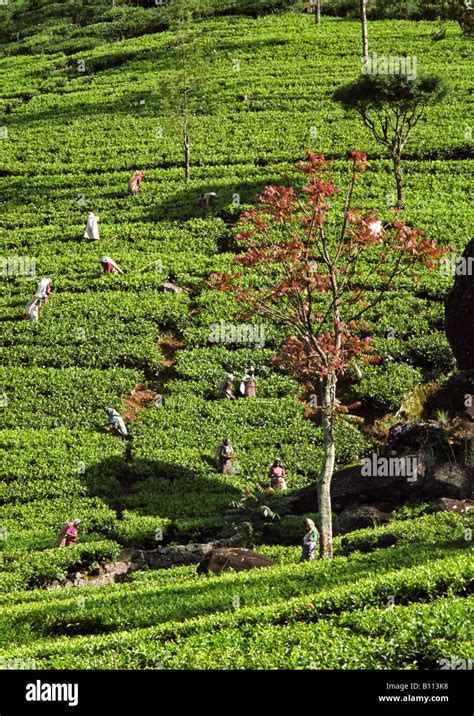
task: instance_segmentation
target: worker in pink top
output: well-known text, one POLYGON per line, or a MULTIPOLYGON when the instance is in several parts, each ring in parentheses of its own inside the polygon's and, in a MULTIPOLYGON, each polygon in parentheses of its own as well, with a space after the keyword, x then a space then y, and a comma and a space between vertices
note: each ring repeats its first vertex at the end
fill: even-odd
POLYGON ((77 532, 77 528, 81 521, 75 518, 73 521, 65 523, 60 533, 59 538, 58 546, 62 547, 66 547, 72 544, 77 544, 79 540, 77 532))
POLYGON ((277 458, 270 467, 269 472, 269 476, 271 480, 271 487, 275 489, 286 489, 286 482, 284 478, 286 474, 286 471, 283 465, 281 460, 277 458))

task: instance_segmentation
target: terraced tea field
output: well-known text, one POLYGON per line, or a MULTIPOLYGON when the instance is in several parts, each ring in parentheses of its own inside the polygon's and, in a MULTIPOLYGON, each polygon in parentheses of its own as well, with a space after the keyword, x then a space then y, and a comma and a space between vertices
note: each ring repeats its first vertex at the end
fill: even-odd
MULTIPOLYGON (((307 14, 285 14, 257 17, 214 17, 194 21, 192 46, 202 72, 191 87, 191 181, 185 182, 179 122, 168 103, 167 88, 179 81, 179 50, 172 30, 83 46, 73 34, 34 53, 34 34, 19 53, 16 41, 2 46, 0 107, 6 134, 0 141, 3 204, 0 231, 2 257, 19 257, 36 272, 10 270, 6 262, 0 286, 1 326, 0 353, 0 599, 5 627, 0 647, 3 658, 34 658, 39 668, 122 668, 434 669, 441 658, 472 658, 472 543, 464 539, 470 518, 448 514, 395 520, 388 528, 397 534, 394 547, 346 553, 337 537, 335 562, 299 564, 299 540, 256 547, 279 562, 273 569, 215 577, 197 576, 194 566, 135 574, 131 583, 51 592, 43 587, 73 569, 116 557, 121 547, 152 547, 163 543, 211 540, 222 533, 222 516, 232 500, 266 482, 269 463, 279 455, 287 466, 289 492, 316 481, 322 454, 322 430, 307 418, 308 402, 300 385, 271 361, 283 335, 278 325, 265 324, 265 345, 211 345, 211 325, 236 320, 238 304, 206 284, 210 274, 228 271, 235 256, 234 223, 240 210, 252 206, 264 186, 295 174, 294 165, 308 148, 333 158, 336 178, 344 179, 346 151, 356 148, 369 154, 369 168, 357 190, 357 204, 388 217, 396 195, 390 161, 359 120, 346 116, 332 98, 334 90, 360 73, 360 26, 356 21, 326 17, 319 29, 307 14), (139 385, 158 396, 134 415, 128 427, 132 440, 123 441, 106 430, 106 406, 125 414, 128 398, 139 385), (254 401, 215 401, 220 384, 229 370, 240 379, 251 362, 257 367, 258 393, 254 401), (54 291, 37 324, 22 320, 25 305, 42 277, 52 277, 54 291), (225 435, 231 435, 239 463, 236 476, 217 474, 213 461, 216 448, 225 435), (73 516, 82 519, 80 544, 62 552, 55 547, 58 527, 73 516), (100 216, 98 243, 82 240, 88 211, 100 216), (108 254, 123 268, 124 275, 100 275, 99 258, 108 254), (138 196, 127 195, 128 177, 137 168, 146 173, 138 196), (208 211, 197 201, 203 192, 217 192, 216 204, 208 211), (169 280, 185 290, 175 295, 159 290, 169 280), (387 611, 388 596, 395 595, 395 606, 387 611)), ((472 235, 472 44, 451 21, 442 42, 432 41, 432 22, 371 21, 371 51, 417 56, 418 68, 440 73, 451 87, 447 99, 429 111, 408 145, 404 164, 407 198, 403 218, 459 255, 472 235)), ((446 376, 455 364, 444 334, 444 299, 454 280, 438 271, 421 271, 417 286, 404 279, 366 321, 383 360, 339 397, 358 399, 377 416, 408 408, 411 389, 446 376)), ((372 449, 374 437, 362 424, 340 421, 336 467, 354 464, 372 449)))

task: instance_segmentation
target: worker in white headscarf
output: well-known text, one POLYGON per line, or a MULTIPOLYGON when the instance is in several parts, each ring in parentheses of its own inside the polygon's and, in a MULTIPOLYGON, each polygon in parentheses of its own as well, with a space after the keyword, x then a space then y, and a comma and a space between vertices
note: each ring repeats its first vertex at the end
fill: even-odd
POLYGON ((114 260, 107 256, 104 256, 99 260, 102 266, 103 274, 111 273, 118 274, 123 274, 123 271, 114 260))
POLYGON ((135 171, 132 175, 129 182, 128 189, 129 194, 137 194, 140 190, 142 181, 145 174, 141 171, 135 171))
POLYGON ((39 320, 39 311, 41 304, 42 299, 40 295, 36 293, 30 300, 26 306, 24 318, 31 321, 36 322, 39 320))
POLYGON ((114 426, 118 433, 123 437, 127 437, 128 433, 124 420, 116 410, 111 408, 105 408, 108 415, 108 424, 114 426))
POLYGON ((234 375, 230 372, 221 386, 219 396, 221 398, 229 400, 235 400, 235 396, 233 394, 233 385, 234 375))
POLYGON ((45 305, 48 301, 52 292, 52 278, 43 278, 40 282, 37 289, 36 293, 40 296, 45 305))
POLYGON ((99 240, 99 232, 98 227, 99 217, 94 214, 93 212, 89 212, 87 219, 85 232, 83 237, 90 240, 99 240))
POLYGON ((252 366, 250 366, 241 381, 239 390, 240 394, 244 397, 252 397, 256 395, 256 387, 255 368, 252 366))

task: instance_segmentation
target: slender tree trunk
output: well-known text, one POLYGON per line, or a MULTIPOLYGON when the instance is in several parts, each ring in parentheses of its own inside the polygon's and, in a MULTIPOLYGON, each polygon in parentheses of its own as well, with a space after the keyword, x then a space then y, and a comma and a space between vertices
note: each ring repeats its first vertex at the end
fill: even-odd
POLYGON ((367 19, 366 10, 367 0, 360 0, 360 11, 362 34, 363 61, 365 65, 369 59, 369 47, 368 34, 367 19))
POLYGON ((395 149, 392 156, 393 161, 394 171, 397 189, 397 208, 402 208, 404 204, 404 194, 403 179, 401 167, 401 157, 400 153, 395 149))
POLYGON ((316 0, 315 11, 315 20, 316 24, 320 24, 321 20, 321 0, 316 0))
POLYGON ((318 509, 320 520, 320 558, 325 559, 333 559, 333 551, 332 510, 331 504, 330 488, 335 462, 334 415, 336 383, 336 374, 330 374, 322 379, 321 393, 324 460, 317 484, 318 504, 318 509))
POLYGON ((183 139, 184 149, 185 167, 185 171, 186 181, 189 181, 191 177, 190 172, 190 147, 188 131, 187 126, 187 122, 185 122, 184 127, 183 139))

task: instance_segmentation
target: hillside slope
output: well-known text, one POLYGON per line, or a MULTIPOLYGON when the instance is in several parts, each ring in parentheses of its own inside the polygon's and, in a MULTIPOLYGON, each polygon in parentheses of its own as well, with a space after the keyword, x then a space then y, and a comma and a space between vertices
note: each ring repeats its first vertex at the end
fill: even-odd
MULTIPOLYGON (((157 541, 205 540, 220 535, 222 511, 244 491, 266 483, 269 462, 278 455, 286 462, 290 492, 315 480, 321 455, 321 430, 305 417, 307 406, 298 384, 270 361, 281 337, 277 326, 265 325, 266 345, 209 345, 211 324, 234 321, 237 305, 205 284, 211 272, 228 270, 234 257, 233 226, 239 208, 249 206, 266 183, 278 181, 310 147, 334 158, 336 175, 342 175, 344 153, 352 147, 368 152, 371 165, 356 201, 389 214, 395 191, 389 162, 359 122, 346 118, 330 97, 335 87, 358 74, 359 24, 326 17, 319 31, 304 14, 256 18, 228 17, 200 20, 193 25, 193 47, 206 70, 194 87, 195 109, 191 127, 192 181, 185 183, 178 119, 169 106, 166 90, 179 76, 179 58, 171 30, 64 51, 24 55, 13 42, 0 64, 5 80, 0 99, 7 134, 0 144, 4 197, 0 228, 5 280, 0 281, 1 329, 0 354, 0 525, 3 529, 1 579, 11 624, 7 655, 33 655, 42 668, 66 667, 65 653, 80 653, 82 668, 147 668, 260 667, 261 661, 278 668, 432 668, 444 655, 470 657, 467 632, 446 626, 467 618, 472 577, 462 518, 440 518, 436 549, 431 548, 438 517, 410 521, 422 539, 406 537, 409 548, 379 549, 373 555, 339 556, 333 565, 297 565, 297 549, 269 548, 283 564, 265 573, 205 579, 184 567, 165 574, 139 575, 133 585, 116 585, 84 593, 87 610, 78 609, 76 593, 24 592, 80 565, 114 557, 121 546, 155 546, 157 541), (126 396, 145 387, 157 397, 135 415, 129 427, 132 440, 125 442, 105 430, 106 406, 126 412, 126 396), (258 397, 253 401, 215 402, 221 380, 230 369, 240 378, 250 362, 258 368, 258 397), (25 305, 41 277, 53 278, 54 294, 37 324, 21 320, 25 305), (231 434, 239 462, 237 476, 217 475, 212 459, 223 436, 231 434), (57 529, 66 518, 82 518, 82 544, 61 555, 54 549, 57 529), (81 240, 89 210, 100 216, 100 241, 96 244, 81 240), (99 257, 112 255, 125 274, 100 276, 99 257), (127 181, 136 168, 146 172, 141 194, 128 196, 127 181), (218 194, 211 212, 199 206, 199 195, 210 190, 218 194), (335 644, 320 662, 310 653, 316 643, 335 644), (187 290, 177 295, 160 292, 160 284, 171 280, 187 290), (177 608, 159 614, 159 605, 169 591, 177 608), (137 609, 117 611, 117 596, 137 609), (396 609, 386 613, 388 595, 396 594, 396 609), (242 596, 242 609, 236 612, 234 596, 242 596), (215 623, 224 628, 209 641, 215 623), (434 624, 430 643, 424 626, 434 624), (162 647, 147 647, 151 635, 162 647)), ((404 218, 460 253, 469 237, 472 140, 466 130, 472 111, 471 50, 456 24, 448 24, 445 41, 433 44, 430 22, 372 22, 371 47, 376 52, 417 55, 419 66, 442 73, 451 85, 450 100, 433 109, 412 140, 405 164, 408 201, 404 218)), ((453 279, 433 271, 422 275, 417 287, 404 282, 367 321, 384 361, 368 371, 364 386, 350 388, 379 415, 398 410, 411 388, 430 380, 441 381, 455 365, 443 333, 443 299, 453 279), (382 398, 376 390, 381 378, 389 388, 382 398)), ((371 448, 371 433, 341 422, 337 466, 354 463, 371 448)))

